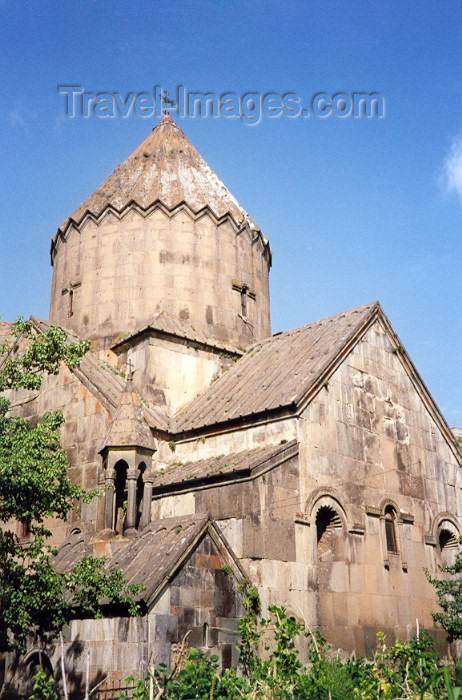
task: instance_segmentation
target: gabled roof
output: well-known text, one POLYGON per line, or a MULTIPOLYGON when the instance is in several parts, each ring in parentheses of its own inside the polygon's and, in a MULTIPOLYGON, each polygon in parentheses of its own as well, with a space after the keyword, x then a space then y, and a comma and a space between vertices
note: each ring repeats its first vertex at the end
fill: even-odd
POLYGON ((460 461, 461 455, 453 433, 378 302, 374 302, 288 332, 277 334, 255 344, 223 375, 192 401, 180 410, 172 420, 172 432, 180 436, 198 430, 208 430, 211 426, 235 423, 263 418, 285 411, 285 415, 294 415, 318 393, 330 376, 340 365, 374 322, 378 320, 389 335, 393 347, 423 403, 437 425, 456 458, 460 461))
POLYGON ((194 462, 179 463, 175 462, 168 464, 163 474, 156 477, 153 483, 153 489, 164 489, 171 486, 200 481, 218 479, 227 475, 245 476, 255 472, 259 472, 261 468, 274 467, 299 453, 296 439, 289 442, 246 450, 226 455, 215 456, 194 462))
MULTIPOLYGON (((101 360, 96 353, 88 351, 83 357, 78 367, 72 368, 71 371, 75 374, 88 390, 92 392, 113 416, 120 404, 121 398, 127 386, 126 379, 101 360)), ((143 401, 142 408, 144 418, 150 427, 164 431, 168 429, 169 423, 168 415, 162 410, 143 401)), ((30 317, 38 330, 44 331, 53 325, 35 317, 30 317)), ((73 332, 65 329, 70 340, 74 341, 80 339, 73 332)))
MULTIPOLYGON (((153 522, 131 540, 117 538, 107 543, 114 553, 106 559, 106 568, 117 567, 123 572, 129 584, 143 584, 146 590, 137 597, 144 600, 148 606, 152 606, 168 582, 190 555, 203 536, 208 533, 226 556, 236 575, 243 578, 244 573, 217 526, 205 513, 194 517, 168 518, 153 522)), ((94 553, 93 545, 97 543, 97 538, 91 538, 86 534, 72 535, 59 549, 55 561, 55 566, 58 571, 63 572, 72 570, 79 560, 94 553)))
POLYGON ((113 345, 111 349, 115 351, 122 348, 138 336, 143 335, 152 331, 157 332, 185 340, 192 341, 206 347, 213 348, 239 356, 243 354, 243 351, 228 343, 210 337, 166 311, 159 311, 153 315, 151 319, 146 324, 113 345))
POLYGON ((87 213, 97 217, 109 206, 119 212, 132 202, 145 209, 158 200, 170 210, 183 201, 196 212, 206 207, 210 208, 218 218, 230 213, 238 225, 246 223, 253 229, 258 229, 234 197, 196 150, 170 115, 166 115, 141 144, 113 173, 61 226, 59 230, 64 231, 71 220, 78 225, 87 213))
POLYGON ((292 331, 278 334, 255 344, 232 367, 201 394, 179 411, 175 417, 175 431, 179 433, 238 419, 247 416, 269 412, 285 407, 295 407, 313 386, 318 384, 325 370, 342 351, 349 347, 349 343, 371 319, 381 306, 376 302, 322 320, 292 331))

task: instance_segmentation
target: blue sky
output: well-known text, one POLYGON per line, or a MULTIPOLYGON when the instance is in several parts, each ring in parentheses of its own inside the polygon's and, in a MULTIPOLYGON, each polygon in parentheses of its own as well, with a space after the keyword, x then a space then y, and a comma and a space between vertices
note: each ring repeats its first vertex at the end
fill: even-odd
POLYGON ((179 125, 269 238, 274 252, 271 279, 273 330, 288 329, 378 298, 450 424, 462 425, 461 225, 462 221, 462 6, 460 0, 401 2, 266 1, 240 2, 201 0, 173 2, 61 2, 0 0, 2 80, 0 95, 1 184, 3 199, 0 216, 0 315, 6 320, 34 314, 47 318, 50 278, 49 241, 59 225, 148 134, 156 120, 131 115, 128 119, 67 118, 57 84, 79 84, 91 92, 148 91, 159 84, 173 92, 178 84, 192 91, 297 93, 307 105, 315 93, 380 92, 386 100, 385 118, 264 119, 255 127, 236 119, 183 119, 179 125))

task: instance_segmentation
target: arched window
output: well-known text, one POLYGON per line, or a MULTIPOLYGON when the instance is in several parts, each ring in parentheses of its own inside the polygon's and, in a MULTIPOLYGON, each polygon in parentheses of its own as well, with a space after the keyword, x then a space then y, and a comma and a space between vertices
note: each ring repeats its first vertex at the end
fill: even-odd
POLYGON ((340 517, 333 507, 325 505, 321 507, 317 513, 316 518, 317 555, 318 559, 326 558, 332 551, 332 535, 334 530, 343 526, 340 517))
POLYGON ((69 293, 68 310, 68 317, 69 317, 73 316, 74 310, 74 290, 70 289, 69 293))
POLYGON ((388 552, 394 553, 398 553, 398 545, 396 523, 396 513, 393 507, 389 505, 385 508, 384 515, 385 532, 386 546, 388 552))
POLYGON ((441 529, 439 536, 438 544, 439 543, 440 550, 452 548, 457 548, 458 544, 458 540, 455 534, 451 531, 447 529, 441 529))
POLYGON ((241 312, 242 316, 246 317, 247 315, 247 294, 248 290, 246 286, 243 286, 241 290, 241 312))
POLYGON ((114 525, 113 529, 119 534, 123 534, 124 529, 127 503, 127 474, 128 466, 125 461, 121 460, 115 464, 115 480, 114 484, 115 492, 114 525))
POLYGON ((138 472, 136 498, 136 527, 138 530, 141 521, 143 505, 144 487, 144 474, 146 467, 145 463, 141 463, 138 468, 138 472))
POLYGON ((33 651, 25 660, 27 684, 27 696, 32 693, 33 689, 32 684, 32 678, 38 671, 42 670, 48 678, 53 678, 54 674, 52 665, 50 659, 46 653, 42 651, 33 651))
POLYGON ((29 519, 24 521, 19 521, 18 528, 18 537, 23 543, 30 541, 31 529, 31 524, 29 519))
POLYGON ((443 525, 439 531, 438 540, 438 546, 443 566, 447 566, 452 564, 457 556, 459 544, 459 538, 453 530, 443 525))
POLYGON ((210 645, 209 630, 209 624, 205 621, 202 628, 202 646, 205 647, 209 647, 210 645))

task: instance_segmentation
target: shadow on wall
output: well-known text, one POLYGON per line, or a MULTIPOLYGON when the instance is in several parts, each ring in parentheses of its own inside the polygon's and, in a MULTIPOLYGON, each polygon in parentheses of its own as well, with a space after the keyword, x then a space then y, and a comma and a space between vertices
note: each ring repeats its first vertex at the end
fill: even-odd
MULTIPOLYGON (((27 700, 33 691, 32 678, 40 669, 44 670, 47 676, 55 678, 60 694, 64 697, 61 658, 54 647, 47 647, 46 651, 37 649, 30 652, 23 659, 19 659, 18 655, 13 653, 4 653, 0 659, 0 700, 27 700)), ((82 700, 85 696, 86 675, 85 670, 84 647, 81 641, 77 638, 67 647, 64 663, 69 700, 82 700), (83 670, 76 671, 76 667, 83 670)), ((97 687, 102 689, 107 674, 102 670, 98 670, 96 675, 93 671, 90 675, 90 692, 97 687)), ((109 700, 117 697, 118 688, 105 688, 91 694, 92 699, 109 700)))

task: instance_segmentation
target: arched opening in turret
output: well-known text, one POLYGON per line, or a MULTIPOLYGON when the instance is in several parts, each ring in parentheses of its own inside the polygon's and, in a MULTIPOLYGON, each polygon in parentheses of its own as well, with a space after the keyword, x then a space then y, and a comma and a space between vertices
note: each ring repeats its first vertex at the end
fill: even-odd
POLYGON ((136 494, 136 528, 139 529, 140 524, 142 517, 143 510, 144 490, 144 475, 146 468, 145 463, 140 463, 138 468, 138 472, 136 494))
POLYGON ((113 528, 117 534, 123 534, 125 527, 126 512, 128 499, 127 486, 127 478, 128 464, 123 460, 119 460, 115 466, 115 475, 114 488, 115 492, 114 505, 114 524, 113 528))

